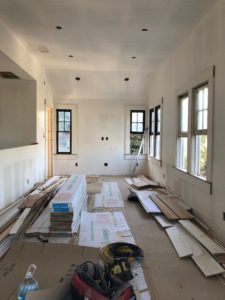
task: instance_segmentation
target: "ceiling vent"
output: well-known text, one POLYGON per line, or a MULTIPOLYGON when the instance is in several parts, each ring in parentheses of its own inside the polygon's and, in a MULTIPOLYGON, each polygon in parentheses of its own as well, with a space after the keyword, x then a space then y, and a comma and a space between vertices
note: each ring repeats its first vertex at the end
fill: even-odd
POLYGON ((0 77, 6 79, 19 79, 21 78, 17 76, 17 75, 12 72, 8 71, 4 71, 0 72, 0 77))

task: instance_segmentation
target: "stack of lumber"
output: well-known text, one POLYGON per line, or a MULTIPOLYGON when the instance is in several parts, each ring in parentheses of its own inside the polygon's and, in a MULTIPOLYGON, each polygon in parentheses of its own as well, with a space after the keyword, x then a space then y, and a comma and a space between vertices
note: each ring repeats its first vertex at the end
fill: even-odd
POLYGON ((20 198, 17 201, 6 208, 0 213, 0 257, 2 257, 7 251, 11 245, 14 240, 18 238, 19 235, 23 233, 28 226, 30 226, 41 212, 44 208, 46 202, 47 203, 54 194, 59 186, 63 183, 65 179, 61 179, 57 176, 50 179, 43 184, 39 183, 32 188, 28 191, 20 198))
POLYGON ((86 182, 85 175, 77 175, 73 174, 50 202, 49 206, 51 210, 50 223, 49 232, 77 232, 80 223, 81 211, 85 209, 87 203, 86 182))

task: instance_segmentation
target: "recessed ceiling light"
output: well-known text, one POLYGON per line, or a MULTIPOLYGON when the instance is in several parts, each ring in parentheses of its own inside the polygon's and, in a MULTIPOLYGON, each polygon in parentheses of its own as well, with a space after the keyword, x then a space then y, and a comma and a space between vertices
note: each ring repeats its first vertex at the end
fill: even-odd
POLYGON ((60 26, 56 26, 56 29, 61 30, 63 28, 60 26))
POLYGON ((39 45, 38 48, 40 52, 45 53, 49 53, 49 51, 47 47, 43 45, 39 45))
POLYGON ((69 58, 73 58, 75 56, 73 55, 68 55, 69 58))
POLYGON ((136 56, 133 56, 130 58, 135 59, 136 59, 136 56))
POLYGON ((149 30, 147 28, 143 28, 142 31, 147 32, 149 30))
POLYGON ((129 81, 129 78, 127 76, 125 79, 124 77, 124 81, 129 81))
POLYGON ((80 81, 80 77, 76 77, 74 78, 78 81, 80 81))

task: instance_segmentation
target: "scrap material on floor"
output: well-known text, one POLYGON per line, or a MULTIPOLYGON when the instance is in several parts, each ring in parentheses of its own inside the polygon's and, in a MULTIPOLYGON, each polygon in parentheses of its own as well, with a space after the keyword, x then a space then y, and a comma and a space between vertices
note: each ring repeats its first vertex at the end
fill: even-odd
POLYGON ((44 183, 39 183, 37 184, 27 192, 12 205, 5 209, 1 213, 1 219, 2 221, 0 245, 1 256, 5 254, 11 246, 12 242, 18 238, 38 217, 41 213, 46 205, 64 182, 67 178, 60 178, 59 176, 55 176, 44 183))
MULTIPOLYGON (((25 236, 32 236, 31 240, 44 241, 46 232, 46 238, 49 243, 55 243, 52 247, 57 247, 56 243, 73 244, 68 246, 73 247, 78 243, 86 247, 79 246, 86 251, 83 260, 88 259, 88 254, 92 249, 113 241, 124 241, 143 246, 146 254, 141 270, 136 270, 137 276, 136 281, 140 280, 139 287, 146 288, 151 287, 151 297, 147 289, 136 292, 140 299, 186 300, 191 299, 207 300, 212 299, 215 293, 218 300, 222 300, 225 292, 221 283, 217 280, 218 274, 224 274, 224 249, 212 240, 203 229, 199 238, 199 228, 193 214, 189 220, 191 208, 174 195, 161 188, 155 188, 159 184, 143 189, 135 188, 132 179, 132 184, 128 186, 122 178, 106 177, 106 180, 93 175, 88 184, 101 183, 102 187, 106 185, 108 192, 113 187, 122 194, 121 199, 126 199, 131 188, 138 196, 140 203, 127 201, 122 205, 126 207, 111 207, 106 204, 97 212, 90 212, 90 203, 93 207, 93 194, 88 200, 88 210, 81 208, 81 225, 80 232, 70 237, 64 232, 51 232, 58 237, 53 237, 49 234, 50 218, 53 223, 57 212, 51 212, 52 208, 48 204, 51 199, 45 200, 45 206, 35 203, 35 217, 37 213, 38 204, 38 217, 29 221, 30 212, 24 222, 30 221, 25 236), (199 291, 195 289, 187 292, 187 286, 191 281, 195 285, 194 279, 187 277, 189 273, 195 276, 205 290, 204 297, 200 294, 203 288, 199 291), (168 285, 177 286, 179 281, 182 286, 186 286, 186 295, 184 287, 176 292, 171 290, 168 285), (173 281, 177 273, 176 269, 182 267, 182 274, 178 275, 175 282, 173 281), (170 270, 173 263, 172 274, 167 275, 167 263, 170 270), (147 284, 142 280, 142 273, 149 275, 145 279, 147 284), (210 286, 214 287, 214 294, 209 290, 210 286), (213 277, 206 282, 204 277, 213 277), (153 203, 156 211, 150 209, 153 203), (168 255, 172 261, 166 260, 168 255), (193 226, 198 229, 193 231, 193 226), (188 218, 184 210, 188 212, 188 218), (208 251, 206 245, 210 245, 208 251), (194 267, 193 261, 198 268, 194 267), (176 217, 170 219, 171 215, 176 217)), ((17 235, 8 235, 4 235, 5 244, 12 243, 9 238, 14 239, 17 235)), ((59 288, 56 281, 53 290, 59 288)), ((61 220, 67 216, 60 215, 61 220)), ((8 231, 9 232, 15 224, 15 222, 8 231)), ((4 251, 4 243, 1 247, 4 251)), ((44 243, 34 243, 42 245, 44 243)), ((42 288, 52 287, 53 285, 42 288)), ((58 212, 61 214, 66 212, 58 212)), ((137 281, 134 285, 138 285, 137 281)))
MULTIPOLYGON (((130 229, 122 212, 90 212, 92 213, 86 212, 82 212, 81 218, 81 222, 79 238, 79 245, 83 246, 99 248, 113 242, 120 240, 125 232, 129 231, 130 229)), ((132 236, 131 232, 129 236, 132 236)))
POLYGON ((102 187, 101 193, 95 195, 94 208, 104 208, 102 207, 109 208, 115 208, 124 207, 122 197, 117 183, 115 182, 103 182, 102 187))
POLYGON ((206 277, 221 274, 225 272, 224 268, 219 263, 215 255, 224 253, 225 249, 220 246, 205 234, 199 227, 190 221, 194 219, 194 215, 190 213, 191 209, 187 205, 183 204, 181 200, 173 195, 169 195, 169 193, 160 193, 158 189, 157 190, 151 187, 151 190, 144 190, 140 191, 133 188, 134 186, 131 180, 124 179, 131 186, 130 190, 136 194, 140 202, 147 213, 151 213, 155 219, 165 230, 177 253, 180 258, 191 257, 192 259, 206 277), (205 247, 204 249, 201 244, 205 247), (158 210, 154 208, 158 208, 158 210))

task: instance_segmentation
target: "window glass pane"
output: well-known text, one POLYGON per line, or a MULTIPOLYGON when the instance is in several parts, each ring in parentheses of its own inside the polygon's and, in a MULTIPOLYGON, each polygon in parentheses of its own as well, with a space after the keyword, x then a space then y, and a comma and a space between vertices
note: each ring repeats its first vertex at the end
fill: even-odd
POLYGON ((186 98, 181 98, 180 101, 180 132, 187 132, 188 130, 188 97, 184 97, 186 98))
POLYGON ((58 135, 58 152, 67 153, 71 152, 70 151, 70 133, 64 132, 59 132, 58 135))
POLYGON ((64 131, 64 122, 58 122, 58 131, 64 131))
POLYGON ((59 111, 58 114, 58 120, 60 121, 64 121, 64 112, 63 111, 59 111))
POLYGON ((65 131, 70 131, 70 122, 65 122, 65 131))
POLYGON ((156 135, 155 140, 155 158, 160 159, 160 135, 156 135))
MULTIPOLYGON (((130 134, 130 154, 135 155, 137 155, 139 151, 141 144, 143 136, 142 134, 130 134)), ((141 154, 143 154, 143 148, 142 146, 140 153, 141 154)))
POLYGON ((197 135, 195 138, 195 175, 204 179, 206 178, 207 159, 207 135, 197 135))
POLYGON ((150 141, 150 145, 149 152, 150 156, 154 156, 154 135, 152 135, 151 134, 150 139, 149 143, 150 141))
POLYGON ((132 112, 132 122, 138 122, 138 113, 136 112, 132 112))
POLYGON ((199 111, 197 114, 197 128, 198 130, 202 130, 203 128, 203 111, 199 111))
POLYGON ((195 122, 197 131, 198 130, 207 130, 208 128, 208 86, 197 88, 195 93, 196 109, 196 116, 195 114, 196 119, 195 122))
POLYGON ((138 123, 138 130, 136 131, 140 132, 143 132, 143 123, 138 123))
POLYGON ((138 130, 138 123, 132 123, 132 132, 137 132, 138 130))
POLYGON ((65 121, 70 121, 70 112, 65 112, 65 121))
POLYGON ((188 141, 187 137, 182 137, 178 139, 177 160, 177 167, 182 170, 185 171, 187 171, 187 157, 188 145, 188 141))
POLYGON ((138 122, 142 122, 143 124, 143 112, 139 112, 138 115, 138 122))

